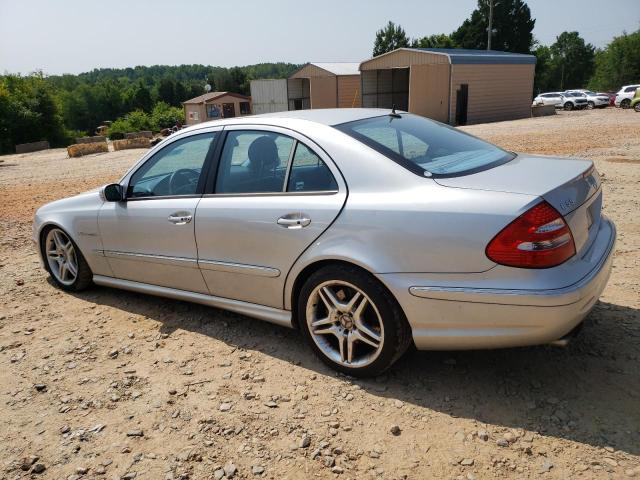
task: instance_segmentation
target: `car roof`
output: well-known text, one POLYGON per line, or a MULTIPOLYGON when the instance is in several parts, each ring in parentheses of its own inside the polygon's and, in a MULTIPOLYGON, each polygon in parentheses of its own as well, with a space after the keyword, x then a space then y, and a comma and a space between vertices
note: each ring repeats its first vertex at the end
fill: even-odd
MULTIPOLYGON (((332 109, 320 109, 289 111, 277 112, 264 114, 243 116, 226 119, 213 120, 193 125, 184 130, 196 130, 205 127, 219 125, 266 124, 275 124, 286 123, 287 120, 301 120, 331 126, 358 120, 391 114, 391 109, 363 108, 334 108, 332 109)), ((398 110, 398 113, 407 113, 402 111, 398 110)))

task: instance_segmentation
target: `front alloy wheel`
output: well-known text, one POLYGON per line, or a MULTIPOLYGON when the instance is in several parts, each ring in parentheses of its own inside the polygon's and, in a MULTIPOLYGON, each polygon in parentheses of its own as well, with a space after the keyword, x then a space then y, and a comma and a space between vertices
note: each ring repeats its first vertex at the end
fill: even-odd
POLYGON ((82 290, 91 284, 92 275, 91 271, 82 254, 68 235, 62 230, 56 227, 48 229, 44 237, 43 250, 43 255, 46 263, 47 269, 58 286, 65 290, 76 291, 82 290))
POLYGON ((569 102, 566 102, 564 105, 564 109, 565 111, 569 111, 573 110, 574 106, 573 103, 569 102))
POLYGON ((333 368, 347 374, 362 377, 377 375, 389 368, 406 350, 412 341, 411 330, 402 310, 393 296, 376 278, 359 268, 348 265, 337 264, 323 267, 311 275, 302 287, 297 302, 297 320, 303 334, 312 348, 323 361, 333 368))
POLYGON ((71 241, 63 231, 53 227, 47 234, 45 250, 50 271, 57 281, 64 285, 72 285, 76 279, 78 274, 78 264, 75 249, 71 241))

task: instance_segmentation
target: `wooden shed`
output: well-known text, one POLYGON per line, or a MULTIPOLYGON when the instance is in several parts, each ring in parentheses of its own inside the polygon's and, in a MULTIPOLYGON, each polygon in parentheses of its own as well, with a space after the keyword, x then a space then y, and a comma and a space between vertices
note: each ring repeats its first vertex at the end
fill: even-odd
POLYGON ((288 103, 288 109, 293 110, 325 108, 342 108, 361 107, 359 63, 308 63, 292 74, 287 81, 288 103))
POLYGON ((184 108, 186 125, 191 125, 210 120, 248 115, 252 114, 251 101, 251 97, 235 93, 223 91, 224 92, 210 92, 188 100, 182 103, 184 108))
POLYGON ((536 56, 488 50, 418 48, 401 48, 360 63, 363 107, 396 108, 454 125, 490 122, 529 117, 533 88, 536 56))

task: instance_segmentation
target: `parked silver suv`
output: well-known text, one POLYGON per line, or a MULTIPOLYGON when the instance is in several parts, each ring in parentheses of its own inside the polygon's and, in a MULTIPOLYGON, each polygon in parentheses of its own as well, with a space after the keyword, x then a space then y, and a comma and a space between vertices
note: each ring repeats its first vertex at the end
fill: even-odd
POLYGON ((570 111, 576 109, 584 109, 588 107, 588 101, 587 97, 584 93, 580 92, 572 91, 566 91, 562 94, 563 96, 563 106, 564 110, 570 111))

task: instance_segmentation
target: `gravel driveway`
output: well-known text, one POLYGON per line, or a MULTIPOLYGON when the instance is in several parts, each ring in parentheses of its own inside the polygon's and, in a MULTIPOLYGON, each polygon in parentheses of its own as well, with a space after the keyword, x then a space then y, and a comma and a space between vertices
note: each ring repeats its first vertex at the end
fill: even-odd
POLYGON ((264 478, 283 479, 334 478, 347 479, 640 478, 640 115, 628 110, 608 109, 468 127, 464 130, 516 151, 591 158, 602 173, 606 212, 618 225, 619 237, 611 281, 578 339, 565 349, 545 347, 469 352, 411 352, 384 376, 367 382, 344 377, 322 366, 296 332, 215 309, 103 288, 72 295, 56 290, 41 269, 30 241, 32 213, 40 204, 115 180, 144 153, 140 149, 68 159, 64 150, 0 157, 0 426, 0 478, 111 478, 177 479, 264 478))

